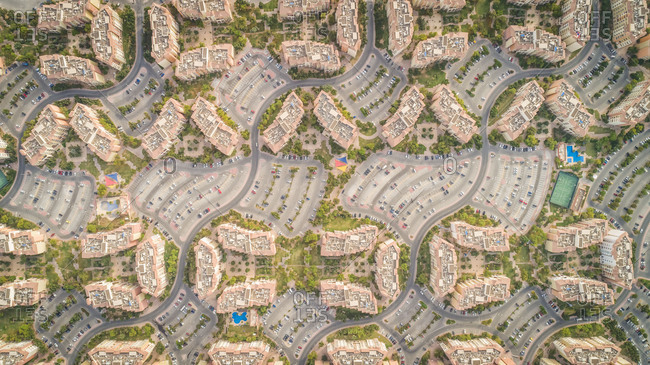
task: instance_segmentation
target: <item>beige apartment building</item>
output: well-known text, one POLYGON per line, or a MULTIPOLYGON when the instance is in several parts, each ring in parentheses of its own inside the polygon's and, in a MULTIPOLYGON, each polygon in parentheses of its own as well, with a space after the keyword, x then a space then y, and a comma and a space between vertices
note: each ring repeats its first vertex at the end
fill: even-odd
POLYGON ((111 231, 89 234, 86 237, 81 239, 81 246, 82 258, 96 258, 110 255, 114 255, 120 252, 135 246, 139 243, 143 233, 143 227, 141 222, 129 223, 111 231))
POLYGON ((650 93, 649 89, 650 85, 650 81, 644 81, 637 84, 625 98, 617 105, 609 111, 608 116, 609 121, 608 124, 616 126, 632 126, 638 123, 643 123, 650 112, 650 93))
POLYGON ((591 29, 590 25, 591 11, 591 0, 569 0, 561 2, 562 10, 562 16, 560 22, 559 34, 566 46, 567 52, 574 52, 583 48, 590 39, 591 29))
POLYGON ((536 81, 530 81, 523 86, 517 91, 513 100, 510 106, 497 123, 497 128, 502 134, 507 141, 512 141, 518 137, 531 125, 532 121, 537 114, 544 101, 544 91, 536 81))
POLYGON ((611 41, 615 44, 617 48, 624 48, 635 44, 636 40, 646 35, 647 20, 648 12, 647 2, 644 0, 611 0, 611 15, 613 22, 612 36, 611 41))
POLYGON ((378 246, 378 248, 375 254, 375 281, 381 295, 385 298, 392 300, 396 299, 400 291, 399 278, 398 272, 400 255, 401 251, 398 244, 394 240, 390 239, 378 246))
POLYGON ((217 244, 211 239, 204 237, 194 246, 196 273, 196 284, 195 291, 201 301, 214 296, 218 289, 222 276, 222 263, 221 265, 222 254, 217 244))
POLYGON ((41 3, 37 10, 38 20, 37 29, 47 31, 57 31, 64 29, 75 27, 79 27, 91 21, 101 5, 100 0, 66 0, 49 4, 41 3))
POLYGON ((320 282, 320 295, 321 301, 325 306, 342 307, 352 309, 368 314, 378 314, 377 301, 370 289, 357 284, 332 280, 324 280, 320 282))
POLYGON ((45 279, 30 278, 25 280, 18 280, 0 285, 0 310, 17 306, 31 306, 39 303, 41 299, 45 298, 48 294, 47 285, 47 280, 45 279))
POLYGON ((495 364, 514 365, 513 361, 507 354, 507 353, 497 342, 490 338, 476 338, 467 341, 463 341, 452 339, 440 343, 440 346, 450 361, 452 365, 490 365, 495 364))
POLYGON ((390 117, 382 127, 382 135, 390 146, 394 147, 400 143, 412 130, 425 106, 424 97, 415 87, 411 87, 401 98, 400 104, 395 114, 390 117))
POLYGON ((410 44, 412 40, 414 29, 414 19, 412 6, 409 0, 390 0, 386 7, 389 30, 389 41, 388 48, 395 57, 404 51, 410 44))
POLYGON ((429 282, 433 290, 436 297, 441 298, 454 291, 455 286, 458 279, 458 257, 454 246, 450 243, 439 236, 435 235, 429 244, 430 259, 431 269, 429 282))
POLYGON ((452 295, 451 305, 457 310, 466 310, 481 305, 486 305, 492 302, 504 301, 510 297, 510 278, 501 275, 468 280, 464 282, 456 284, 455 290, 452 295))
POLYGON ((576 301, 582 303, 589 303, 608 306, 614 304, 614 293, 612 289, 608 288, 607 284, 603 282, 579 277, 572 277, 561 275, 550 278, 551 284, 551 293, 557 298, 565 302, 576 301))
POLYGON ((553 341, 553 345, 561 357, 573 365, 605 365, 614 364, 621 350, 620 348, 610 341, 603 337, 599 336, 598 337, 582 338, 563 337, 553 341))
POLYGON ((92 365, 122 364, 127 365, 143 365, 147 359, 151 356, 155 347, 154 343, 148 340, 128 341, 104 340, 88 352, 92 365))
POLYGON ((589 219, 563 227, 559 227, 553 224, 549 229, 547 235, 546 250, 553 253, 572 252, 578 249, 583 249, 593 245, 602 243, 605 237, 609 231, 609 227, 606 220, 602 219, 589 219))
POLYGON ((328 73, 338 71, 341 67, 339 54, 334 45, 310 41, 294 40, 292 41, 284 41, 281 46, 283 62, 287 63, 290 67, 295 67, 299 69, 311 69, 328 73))
POLYGON ((266 145, 273 153, 277 154, 282 148, 294 135, 301 121, 304 114, 304 106, 302 102, 295 92, 291 92, 285 100, 280 110, 272 124, 263 132, 263 140, 266 145))
POLYGON ((0 230, 0 254, 29 255, 38 255, 44 253, 46 250, 46 242, 44 233, 40 230, 19 230, 8 227, 2 227, 0 230))
POLYGON ((184 18, 193 19, 200 19, 207 20, 214 23, 227 23, 233 20, 230 0, 172 0, 172 3, 177 10, 184 18))
POLYGON ((297 22, 302 22, 305 18, 310 17, 328 10, 330 5, 330 0, 279 0, 278 5, 278 15, 281 20, 293 20, 297 22))
POLYGON ((26 140, 22 143, 20 152, 32 166, 38 166, 42 164, 61 147, 61 143, 66 136, 70 127, 68 119, 58 106, 49 103, 40 113, 37 121, 26 140))
POLYGON ((565 131, 577 137, 582 137, 586 136, 590 125, 595 124, 595 119, 588 111, 577 95, 576 91, 563 79, 559 79, 552 83, 546 93, 546 104, 555 115, 558 123, 565 131))
POLYGON ((511 52, 523 55, 529 55, 538 57, 550 63, 557 63, 563 61, 565 57, 565 45, 559 36, 546 32, 540 29, 534 29, 527 27, 514 25, 507 27, 503 34, 504 44, 504 48, 511 52))
POLYGON ((276 254, 276 248, 275 243, 276 235, 274 231, 249 230, 230 223, 218 225, 216 230, 217 234, 217 240, 222 246, 225 249, 256 256, 272 256, 276 254))
POLYGON ((104 128, 99 119, 97 112, 90 107, 81 103, 77 103, 71 112, 70 125, 79 137, 95 155, 101 159, 108 162, 113 161, 121 149, 122 145, 119 138, 104 128))
POLYGON ((384 358, 388 355, 388 351, 384 343, 375 338, 363 340, 346 340, 336 339, 332 342, 328 343, 326 349, 328 358, 331 360, 332 364, 338 365, 353 364, 365 365, 380 364, 384 358))
POLYGON ((456 32, 454 33, 448 33, 444 35, 435 37, 419 42, 415 48, 411 61, 411 67, 416 68, 422 68, 437 62, 448 61, 456 59, 462 59, 468 51, 468 33, 464 32, 456 32))
POLYGON ((319 122, 323 126, 325 135, 330 137, 338 144, 342 147, 347 150, 350 146, 354 144, 358 137, 358 127, 342 114, 331 95, 325 91, 321 91, 314 101, 314 107, 313 111, 319 122))
POLYGON ((219 313, 228 313, 242 309, 258 306, 266 306, 274 301, 276 293, 276 280, 263 280, 249 281, 226 287, 218 298, 217 301, 216 311, 219 313))
POLYGON ((377 240, 379 231, 377 227, 373 225, 364 225, 355 229, 344 231, 324 232, 321 236, 321 256, 341 256, 354 254, 372 249, 377 240))
POLYGON ((634 279, 634 271, 632 259, 633 255, 633 251, 632 240, 625 231, 615 230, 610 230, 604 239, 600 247, 601 251, 600 263, 602 270, 602 275, 605 279, 613 284, 629 289, 631 289, 634 279))
POLYGON ((143 148, 149 155, 152 159, 158 159, 164 156, 176 143, 180 141, 178 137, 183 128, 186 121, 183 105, 174 99, 168 99, 151 128, 145 133, 142 144, 143 148))
POLYGON ((0 340, 0 363, 4 365, 22 365, 31 361, 39 352, 39 347, 31 341, 13 342, 7 342, 0 340))
POLYGON ((97 281, 89 284, 85 286, 85 290, 87 299, 87 304, 97 308, 105 307, 123 310, 133 312, 142 312, 148 305, 145 295, 139 286, 119 281, 112 282, 104 281, 97 281))
POLYGON ((431 103, 431 110, 433 110, 435 116, 441 123, 441 127, 452 135, 462 144, 469 142, 474 134, 478 131, 475 120, 469 115, 458 101, 455 95, 448 85, 437 85, 432 91, 433 95, 431 103))
POLYGON ((239 133, 225 123, 219 114, 216 106, 202 97, 198 97, 192 107, 191 121, 194 122, 206 137, 208 141, 222 153, 227 156, 231 155, 239 142, 239 133))
POLYGON ((184 81, 190 81, 204 75, 227 70, 234 65, 234 47, 230 44, 217 44, 209 46, 203 47, 181 53, 180 58, 177 62, 175 72, 176 77, 184 81))
POLYGON ((180 50, 178 41, 179 37, 179 27, 170 11, 166 8, 154 2, 149 11, 152 34, 152 48, 151 55, 160 66, 163 69, 177 61, 180 50))
POLYGON ((43 55, 39 56, 40 70, 43 74, 49 78, 52 83, 78 83, 90 86, 97 86, 105 83, 105 79, 96 63, 88 59, 72 56, 66 56, 54 54, 52 55, 43 55))
POLYGON ((120 15, 109 5, 104 5, 92 21, 91 36, 93 50, 98 60, 119 71, 126 61, 123 49, 122 36, 122 21, 120 15))
POLYGON ((136 265, 135 269, 137 276, 138 282, 145 294, 149 294, 155 297, 162 295, 168 283, 166 272, 164 255, 165 253, 165 241, 158 234, 150 237, 139 243, 136 252, 136 265))
POLYGON ((220 340, 212 346, 208 352, 208 356, 212 359, 214 365, 232 365, 236 364, 249 365, 261 365, 265 363, 270 351, 270 346, 262 341, 244 342, 232 343, 224 340, 220 340))
POLYGON ((358 0, 341 0, 338 5, 335 16, 337 21, 337 43, 341 49, 341 51, 346 53, 353 57, 355 57, 361 46, 360 31, 360 27, 358 23, 358 0))
POLYGON ((482 250, 492 252, 505 252, 510 250, 509 245, 509 237, 503 226, 493 227, 477 227, 461 221, 451 222, 450 229, 455 243, 462 247, 478 250, 482 250))

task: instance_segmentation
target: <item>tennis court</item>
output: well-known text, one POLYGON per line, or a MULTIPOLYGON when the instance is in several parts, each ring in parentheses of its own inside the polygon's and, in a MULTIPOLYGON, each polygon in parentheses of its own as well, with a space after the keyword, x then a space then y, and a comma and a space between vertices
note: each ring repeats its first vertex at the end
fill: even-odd
POLYGON ((559 206, 566 208, 569 208, 574 194, 578 184, 578 177, 571 173, 560 171, 551 196, 550 203, 559 206))

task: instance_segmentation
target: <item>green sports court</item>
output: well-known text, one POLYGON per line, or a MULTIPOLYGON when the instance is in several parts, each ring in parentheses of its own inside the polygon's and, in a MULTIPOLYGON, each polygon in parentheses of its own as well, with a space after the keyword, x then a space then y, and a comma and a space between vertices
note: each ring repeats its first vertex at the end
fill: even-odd
POLYGON ((578 184, 578 177, 571 173, 560 171, 551 196, 550 203, 561 207, 568 208, 570 207, 572 200, 578 184))

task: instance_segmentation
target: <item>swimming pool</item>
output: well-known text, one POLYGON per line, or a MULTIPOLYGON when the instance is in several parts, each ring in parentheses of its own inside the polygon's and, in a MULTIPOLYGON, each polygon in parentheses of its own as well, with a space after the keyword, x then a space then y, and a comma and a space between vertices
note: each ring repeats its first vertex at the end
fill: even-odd
POLYGON ((247 321, 247 312, 242 312, 241 314, 237 312, 233 312, 232 315, 233 320, 236 325, 237 323, 237 325, 247 321))
POLYGON ((573 146, 569 144, 566 148, 567 158, 567 162, 570 163, 584 162, 584 156, 580 156, 578 152, 578 151, 573 150, 573 146))

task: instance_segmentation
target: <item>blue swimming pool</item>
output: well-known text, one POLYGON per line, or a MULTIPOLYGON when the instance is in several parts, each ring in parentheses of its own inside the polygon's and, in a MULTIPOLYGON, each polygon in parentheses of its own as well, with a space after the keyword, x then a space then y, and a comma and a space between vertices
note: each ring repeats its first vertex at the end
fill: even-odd
POLYGON ((567 158, 567 162, 570 163, 584 162, 584 156, 580 156, 578 152, 578 151, 573 150, 573 146, 569 145, 566 148, 567 158))
POLYGON ((237 312, 233 312, 232 315, 232 316, 234 323, 238 325, 239 324, 247 321, 247 312, 242 312, 241 314, 237 312))

